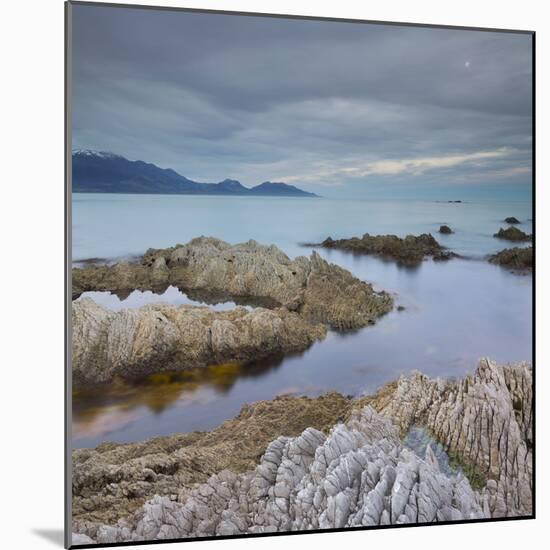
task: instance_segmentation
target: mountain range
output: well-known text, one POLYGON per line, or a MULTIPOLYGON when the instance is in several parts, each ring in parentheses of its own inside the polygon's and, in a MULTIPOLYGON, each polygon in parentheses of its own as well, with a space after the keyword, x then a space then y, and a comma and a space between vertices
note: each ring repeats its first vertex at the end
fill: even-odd
POLYGON ((157 194, 231 195, 264 196, 317 197, 314 193, 304 191, 294 186, 279 182, 264 182, 252 188, 245 187, 238 180, 226 179, 217 183, 204 183, 191 180, 170 169, 165 169, 140 160, 132 161, 113 153, 79 149, 72 152, 72 191, 76 193, 112 193, 157 194))

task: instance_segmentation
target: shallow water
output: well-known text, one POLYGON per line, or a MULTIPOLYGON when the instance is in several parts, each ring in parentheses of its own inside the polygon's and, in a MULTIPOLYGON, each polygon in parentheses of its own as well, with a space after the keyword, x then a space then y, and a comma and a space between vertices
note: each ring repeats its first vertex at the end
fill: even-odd
MULTIPOLYGON (((404 203, 289 199, 251 199, 219 197, 178 197, 111 195, 74 195, 74 259, 109 258, 138 254, 148 247, 170 246, 201 234, 213 235, 235 243, 253 238, 267 244, 275 243, 291 256, 310 253, 312 249, 299 246, 299 242, 318 242, 327 236, 342 237, 362 234, 434 232, 445 221, 457 232, 452 235, 436 235, 437 239, 457 252, 475 258, 436 262, 428 260, 413 269, 368 256, 356 256, 342 251, 317 249, 322 256, 375 285, 395 294, 396 305, 404 305, 405 311, 394 311, 379 320, 376 325, 351 333, 329 332, 326 339, 300 354, 264 361, 254 366, 225 366, 220 370, 144 381, 96 388, 74 396, 73 446, 93 446, 105 440, 127 442, 170 433, 210 429, 237 414, 242 404, 286 393, 317 395, 331 389, 353 395, 372 392, 383 384, 415 369, 432 376, 461 376, 473 370, 480 356, 488 356, 502 362, 532 359, 532 277, 512 274, 481 259, 485 254, 510 246, 492 237, 504 217, 512 215, 524 220, 530 217, 529 203, 464 203, 460 204, 409 202, 404 203), (117 215, 125 226, 124 232, 117 225, 117 215), (139 219, 146 212, 153 221, 139 219)), ((137 292, 123 299, 107 293, 98 293, 94 298, 110 308, 134 307, 157 300, 173 303, 195 303, 173 287, 161 296, 137 292)), ((524 223, 520 229, 530 233, 530 223, 524 223)))
POLYGON ((412 426, 404 437, 403 442, 406 447, 414 451, 416 455, 423 459, 426 455, 427 447, 430 446, 437 461, 440 471, 449 477, 457 477, 462 471, 461 467, 457 464, 453 463, 442 445, 434 439, 424 427, 418 426, 412 426))
MULTIPOLYGON (((75 301, 85 298, 90 298, 100 305, 113 311, 118 311, 129 308, 138 308, 148 304, 161 303, 165 303, 178 306, 183 305, 208 306, 210 308, 217 311, 229 310, 234 308, 238 305, 232 301, 213 303, 207 303, 191 299, 183 292, 171 285, 166 288, 155 292, 148 290, 147 291, 135 290, 127 295, 101 291, 91 291, 83 292, 75 301)), ((245 304, 245 308, 251 310, 251 306, 245 304)))
POLYGON ((141 255, 148 247, 161 248, 185 242, 200 235, 214 236, 231 243, 243 242, 252 238, 264 244, 276 244, 292 257, 305 253, 298 243, 309 242, 320 242, 330 235, 334 238, 360 236, 367 232, 374 234, 396 234, 400 236, 430 232, 435 233, 441 224, 448 224, 456 233, 452 235, 437 235, 440 242, 460 254, 478 256, 502 249, 507 244, 491 237, 501 227, 507 227, 501 220, 512 215, 524 222, 519 228, 528 233, 532 232, 531 215, 531 203, 527 201, 488 201, 466 202, 460 204, 423 201, 353 200, 320 198, 312 199, 265 197, 243 197, 161 195, 73 194, 73 261, 94 258, 111 258, 141 255))

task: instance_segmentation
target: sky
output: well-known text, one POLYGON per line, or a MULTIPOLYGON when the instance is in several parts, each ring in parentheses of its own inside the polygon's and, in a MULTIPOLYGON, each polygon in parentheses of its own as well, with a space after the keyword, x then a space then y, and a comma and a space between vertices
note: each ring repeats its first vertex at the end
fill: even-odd
POLYGON ((410 194, 420 192, 442 197, 463 189, 497 196, 512 193, 528 196, 532 177, 532 80, 531 35, 521 34, 213 14, 75 5, 73 9, 72 120, 72 147, 105 151, 171 168, 195 181, 216 182, 231 177, 250 187, 265 181, 281 181, 327 196, 366 196, 374 192, 410 194))

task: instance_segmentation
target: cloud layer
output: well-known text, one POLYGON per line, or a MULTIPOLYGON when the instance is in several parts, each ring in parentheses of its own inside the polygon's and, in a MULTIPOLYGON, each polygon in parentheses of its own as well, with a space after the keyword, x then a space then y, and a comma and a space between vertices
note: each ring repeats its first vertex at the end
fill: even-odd
POLYGON ((111 151, 174 169, 193 180, 217 181, 231 176, 249 186, 268 179, 286 181, 326 194, 369 188, 370 184, 405 182, 437 185, 503 183, 530 185, 532 113, 531 37, 523 34, 421 28, 104 7, 74 5, 73 11, 73 147, 111 151))

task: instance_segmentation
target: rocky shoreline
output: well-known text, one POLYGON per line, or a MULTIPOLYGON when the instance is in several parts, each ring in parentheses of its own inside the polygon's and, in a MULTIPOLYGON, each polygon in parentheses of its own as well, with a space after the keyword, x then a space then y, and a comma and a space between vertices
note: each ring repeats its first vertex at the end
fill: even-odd
POLYGON ((111 291, 152 290, 162 285, 173 285, 190 295, 213 296, 218 300, 223 296, 230 300, 237 297, 241 303, 249 301, 253 304, 259 300, 267 301, 274 307, 282 307, 299 314, 311 323, 324 323, 338 330, 357 329, 373 323, 378 317, 390 311, 393 306, 392 296, 384 292, 375 292, 370 284, 360 281, 348 271, 325 261, 314 251, 309 258, 301 256, 291 261, 277 246, 263 246, 254 241, 233 245, 215 238, 199 237, 186 244, 159 250, 149 250, 136 262, 122 262, 109 266, 89 266, 72 269, 73 299, 86 291, 111 291))
POLYGON ((329 237, 320 243, 311 245, 326 248, 343 250, 359 254, 373 255, 395 261, 401 265, 414 266, 422 262, 425 258, 430 257, 437 261, 449 260, 457 255, 439 244, 431 234, 411 235, 401 238, 394 235, 371 235, 367 233, 360 238, 355 237, 335 240, 329 237))
POLYGON ((386 385, 372 396, 351 398, 332 393, 318 398, 285 397, 243 406, 238 417, 226 422, 212 432, 175 435, 127 445, 104 443, 96 449, 73 450, 73 544, 122 542, 221 535, 407 523, 423 523, 463 519, 527 516, 532 513, 532 382, 530 364, 499 365, 485 358, 478 364, 475 374, 460 380, 432 379, 417 373, 386 385), (431 446, 422 458, 403 444, 403 436, 414 426, 424 426, 461 466, 464 474, 451 475, 441 470, 431 446))
POLYGON ((326 329, 322 323, 312 324, 296 313, 283 308, 270 309, 258 308, 251 311, 241 307, 226 311, 213 311, 209 308, 183 305, 178 307, 165 304, 157 304, 114 312, 99 305, 89 298, 74 302, 72 312, 73 338, 73 356, 72 361, 73 387, 109 382, 116 377, 131 379, 154 373, 189 369, 230 362, 244 363, 265 357, 307 349, 312 343, 325 337, 326 329))
POLYGON ((270 305, 249 310, 240 307, 227 311, 212 311, 208 307, 155 304, 114 312, 99 305, 89 298, 80 298, 72 303, 73 352, 72 357, 73 383, 75 387, 108 382, 117 377, 131 379, 158 372, 177 371, 229 362, 245 363, 270 356, 303 351, 326 335, 327 326, 342 331, 360 328, 371 324, 393 308, 393 299, 387 292, 375 292, 371 285, 356 278, 348 271, 326 261, 314 252, 309 258, 299 257, 292 261, 275 246, 263 246, 253 241, 233 246, 216 239, 200 237, 185 244, 162 250, 150 250, 136 262, 123 262, 108 266, 91 265, 73 269, 73 296, 89 290, 129 291, 135 289, 155 289, 164 284, 178 285, 196 297, 235 297, 241 303, 264 303, 270 305))

